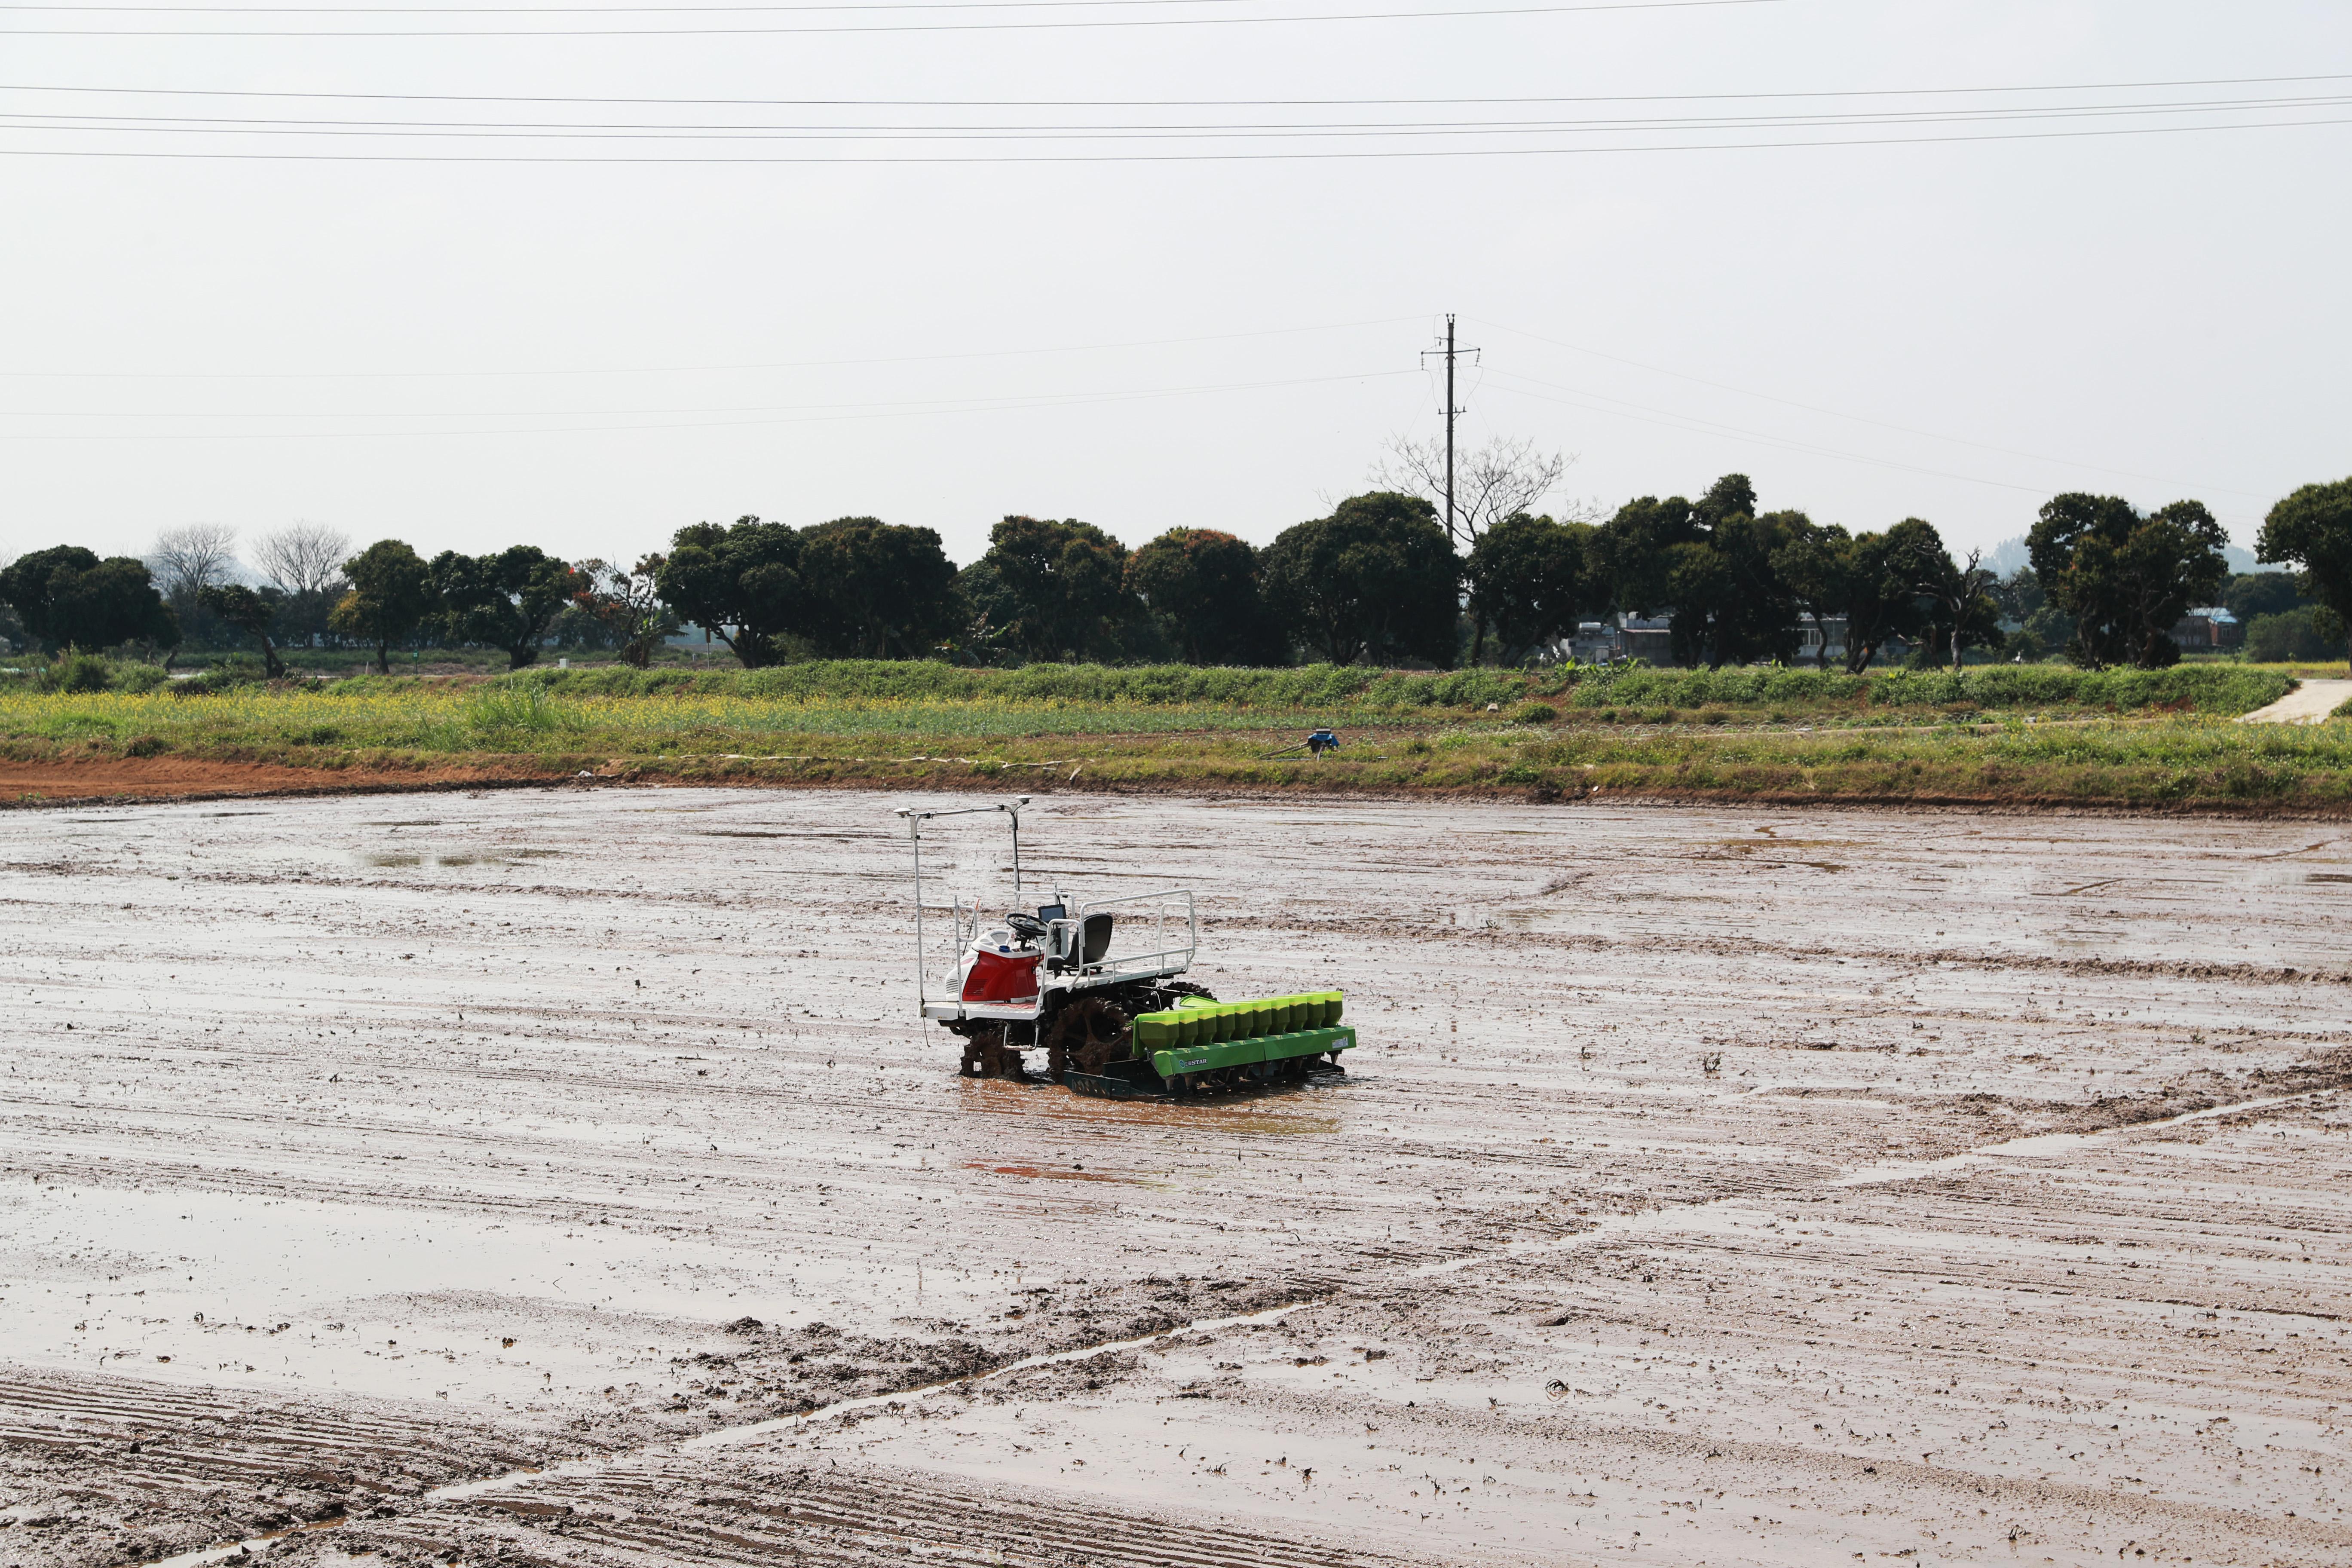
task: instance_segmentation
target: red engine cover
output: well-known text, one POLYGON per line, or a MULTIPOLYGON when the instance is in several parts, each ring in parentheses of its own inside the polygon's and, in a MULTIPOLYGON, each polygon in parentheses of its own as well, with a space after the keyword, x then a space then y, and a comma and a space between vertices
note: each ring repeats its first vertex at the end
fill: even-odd
POLYGON ((1015 1004, 1034 1002, 1038 994, 1037 970, 1043 954, 1034 952, 1006 955, 982 950, 974 954, 974 962, 966 977, 961 997, 967 1002, 1015 1004))

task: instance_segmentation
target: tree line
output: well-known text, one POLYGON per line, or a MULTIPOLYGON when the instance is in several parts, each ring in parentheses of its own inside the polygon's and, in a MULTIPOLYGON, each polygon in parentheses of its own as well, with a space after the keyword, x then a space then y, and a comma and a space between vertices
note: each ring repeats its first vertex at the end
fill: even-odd
MULTIPOLYGON (((2062 653, 2084 668, 2166 666, 2179 657, 2169 632, 2188 609, 2240 591, 2275 600, 2283 589, 2229 578, 2222 528, 2200 502, 2182 500, 2144 513, 2124 499, 2069 492, 2042 505, 2026 538, 2030 565, 2006 578, 1950 550, 1925 519, 1857 533, 1792 510, 1765 510, 1747 477, 1731 474, 1695 499, 1639 497, 1597 522, 1515 511, 1464 527, 1461 551, 1427 498, 1390 489, 1354 496, 1259 548, 1221 530, 1178 527, 1133 550, 1084 521, 1006 516, 980 559, 958 569, 934 530, 853 516, 800 528, 755 517, 689 525, 635 564, 561 559, 528 544, 478 556, 448 550, 428 559, 393 538, 356 550, 331 531, 298 527, 262 542, 262 586, 232 582, 227 530, 173 530, 150 563, 64 545, 23 555, 0 573, 0 594, 22 632, 44 648, 177 647, 190 630, 255 643, 276 677, 285 647, 326 642, 371 649, 385 671, 393 647, 431 644, 499 648, 520 669, 550 644, 605 647, 640 667, 682 625, 703 626, 751 668, 809 657, 1279 665, 1297 661, 1426 667, 1548 658, 1582 623, 1618 614, 1664 617, 1678 664, 1795 663, 1808 644, 1823 667, 1838 627, 1847 671, 1860 673, 1898 643, 1958 666, 1968 648, 2062 653)), ((2257 542, 2260 560, 2300 569, 2281 580, 2331 638, 2352 618, 2352 479, 2302 488, 2272 509, 2257 542)))

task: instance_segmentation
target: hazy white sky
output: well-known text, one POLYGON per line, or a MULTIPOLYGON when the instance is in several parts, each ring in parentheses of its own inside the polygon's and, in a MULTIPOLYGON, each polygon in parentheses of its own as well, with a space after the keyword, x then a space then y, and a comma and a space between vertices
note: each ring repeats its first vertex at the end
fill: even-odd
POLYGON ((963 562, 1006 511, 1086 518, 1135 544, 1174 524, 1223 527, 1259 542, 1363 486, 1385 438, 1436 432, 1441 401, 1419 358, 1444 310, 1484 354, 1465 378, 1465 439, 1522 435, 1578 455, 1559 500, 1696 490, 1731 468, 1753 475, 1763 501, 1862 529, 1925 515, 1964 546, 2013 536, 2058 489, 2207 500, 2242 542, 2279 494, 2351 472, 2352 10, 2338 0, 1812 0, 1563 12, 1532 0, 1126 0, 1118 4, 555 6, 205 8, 0 10, 1 552, 69 541, 136 552, 164 525, 205 520, 257 531, 305 518, 434 550, 535 542, 563 554, 635 557, 686 522, 754 513, 800 524, 855 512, 936 527, 963 562), (609 31, 587 37, 187 37, 341 30, 609 31))

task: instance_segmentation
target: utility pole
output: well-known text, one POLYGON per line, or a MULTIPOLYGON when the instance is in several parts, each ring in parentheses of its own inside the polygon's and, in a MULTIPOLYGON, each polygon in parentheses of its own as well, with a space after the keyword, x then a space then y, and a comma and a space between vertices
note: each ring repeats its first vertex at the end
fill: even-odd
POLYGON ((1449 540, 1454 536, 1454 430, 1457 409, 1455 392, 1455 318, 1450 311, 1446 317, 1445 435, 1445 472, 1444 477, 1445 513, 1444 521, 1449 540))
POLYGON ((1442 353, 1445 363, 1444 426, 1444 524, 1450 541, 1457 538, 1455 524, 1455 422, 1462 410, 1457 405, 1455 388, 1455 367, 1458 353, 1479 353, 1479 349, 1457 349, 1454 314, 1446 314, 1444 348, 1424 351, 1423 357, 1442 353))

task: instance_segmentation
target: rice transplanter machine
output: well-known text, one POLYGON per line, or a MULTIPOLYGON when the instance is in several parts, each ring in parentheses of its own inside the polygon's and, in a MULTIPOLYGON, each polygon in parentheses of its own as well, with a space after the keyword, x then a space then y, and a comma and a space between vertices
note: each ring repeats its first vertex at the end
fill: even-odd
POLYGON ((1034 909, 1023 907, 1019 817, 1030 796, 987 806, 897 810, 908 826, 914 862, 918 994, 921 1017, 939 1023, 963 1041, 961 1072, 969 1077, 1029 1079, 1028 1052, 1043 1049, 1046 1077, 1079 1093, 1111 1098, 1180 1096, 1305 1081, 1311 1074, 1339 1073, 1339 1055, 1357 1044, 1354 1028, 1340 1023, 1345 1001, 1338 990, 1220 1003, 1202 986, 1181 979, 1198 952, 1198 913, 1191 889, 1178 889, 1076 903, 1058 889, 1034 909), (935 982, 924 901, 921 858, 923 826, 940 817, 1003 814, 1012 833, 1013 907, 995 923, 957 897, 949 905, 949 961, 935 982))

